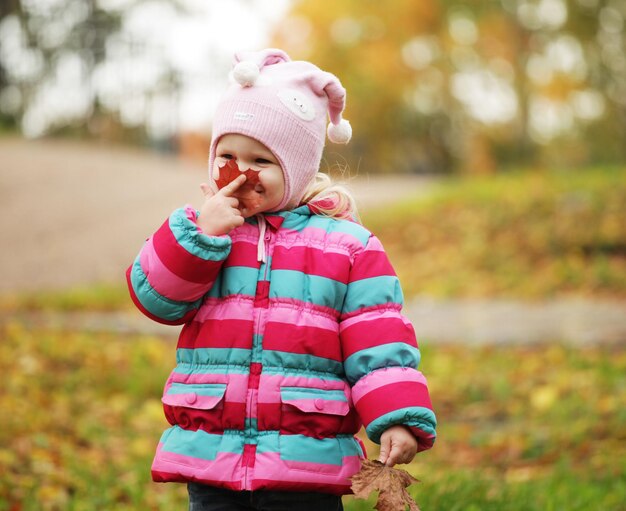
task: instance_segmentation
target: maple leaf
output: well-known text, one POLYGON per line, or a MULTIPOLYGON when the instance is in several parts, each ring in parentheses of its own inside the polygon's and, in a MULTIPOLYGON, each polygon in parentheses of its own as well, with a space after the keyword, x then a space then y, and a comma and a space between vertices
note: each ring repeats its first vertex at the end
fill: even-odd
POLYGON ((352 482, 351 488, 356 498, 367 499, 371 491, 378 491, 379 493, 375 509, 379 511, 405 511, 407 504, 410 511, 419 511, 419 508, 405 488, 419 481, 403 470, 391 468, 378 461, 364 459, 361 463, 361 470, 351 478, 352 482))
POLYGON ((242 174, 246 175, 246 180, 233 194, 234 197, 243 202, 245 207, 249 209, 254 209, 260 205, 261 201, 261 195, 255 189, 256 185, 260 182, 259 177, 259 172, 252 169, 241 172, 235 160, 229 160, 226 164, 219 168, 219 177, 215 181, 219 190, 233 181, 242 174))

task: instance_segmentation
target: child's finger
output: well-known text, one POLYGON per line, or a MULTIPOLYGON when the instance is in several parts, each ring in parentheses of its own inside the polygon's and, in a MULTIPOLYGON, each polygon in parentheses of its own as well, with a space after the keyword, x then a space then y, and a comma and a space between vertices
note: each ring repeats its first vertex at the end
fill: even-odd
POLYGON ((232 195, 246 180, 245 174, 242 174, 234 180, 220 189, 218 193, 228 197, 232 195))
POLYGON ((205 198, 209 198, 213 196, 215 194, 211 188, 207 183, 201 183, 200 186, 202 192, 205 197, 205 198))
POLYGON ((400 449, 400 447, 396 444, 395 446, 392 441, 390 452, 386 460, 385 465, 391 467, 395 466, 395 465, 399 460, 401 454, 400 449))
POLYGON ((391 440, 389 435, 383 435, 381 438, 380 452, 378 461, 384 464, 387 462, 391 448, 391 440))

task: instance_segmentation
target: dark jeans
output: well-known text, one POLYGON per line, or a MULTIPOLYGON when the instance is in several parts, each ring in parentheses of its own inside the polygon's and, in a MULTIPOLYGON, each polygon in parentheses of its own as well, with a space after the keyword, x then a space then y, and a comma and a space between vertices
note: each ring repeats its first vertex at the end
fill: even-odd
POLYGON ((331 494, 311 492, 268 491, 260 490, 252 492, 248 491, 235 491, 194 483, 188 483, 188 489, 190 501, 189 511, 249 511, 253 510, 260 511, 343 511, 341 497, 331 494))

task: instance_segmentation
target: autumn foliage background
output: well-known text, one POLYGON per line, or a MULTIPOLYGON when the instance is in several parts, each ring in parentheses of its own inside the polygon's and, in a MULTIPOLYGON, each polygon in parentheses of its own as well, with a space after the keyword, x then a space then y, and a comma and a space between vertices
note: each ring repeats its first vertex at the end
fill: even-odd
MULTIPOLYGON (((333 2, 291 1, 267 31, 268 44, 282 47, 294 58, 309 59, 340 76, 349 93, 346 115, 354 127, 354 139, 346 148, 328 147, 322 168, 343 179, 380 174, 426 175, 435 183, 430 191, 362 210, 364 223, 380 236, 401 278, 407 301, 420 296, 441 300, 521 300, 541 303, 563 299, 624 304, 626 297, 626 6, 616 0, 390 1, 337 0, 333 2)), ((173 363, 174 333, 167 336, 78 328, 70 318, 91 314, 133 314, 120 274, 75 288, 6 291, 0 299, 0 510, 186 509, 185 487, 150 483, 148 467, 165 422, 159 401, 162 385, 173 363)), ((406 469, 423 482, 410 488, 422 510, 626 509, 626 353, 623 336, 601 344, 572 343, 569 338, 552 338, 533 345, 475 345, 461 335, 453 344, 421 337, 415 324, 439 422, 439 439, 432 450, 421 455, 406 469)), ((130 32, 128 19, 140 14, 158 29, 158 19, 143 14, 163 12, 186 17, 208 7, 192 1, 137 1, 11 0, 0 4, 0 137, 76 138, 88 144, 131 144, 172 153, 203 166, 211 130, 181 125, 174 111, 194 74, 164 57, 163 30, 156 30, 158 44, 130 32), (62 96, 82 98, 77 107, 54 110, 45 98, 59 89, 62 96), (133 64, 113 74, 120 91, 103 86, 116 58, 133 64), (155 109, 168 121, 156 122, 155 109)), ((213 86, 227 73, 229 60, 224 53, 213 52, 208 69, 213 86)), ((372 509, 372 503, 345 498, 348 510, 372 509)), ((262 2, 231 2, 256 11, 262 23, 262 2)), ((236 19, 225 20, 232 34, 243 35, 236 19)), ((225 1, 212 3, 215 9, 227 9, 225 1)), ((367 443, 372 458, 378 447, 367 443)))

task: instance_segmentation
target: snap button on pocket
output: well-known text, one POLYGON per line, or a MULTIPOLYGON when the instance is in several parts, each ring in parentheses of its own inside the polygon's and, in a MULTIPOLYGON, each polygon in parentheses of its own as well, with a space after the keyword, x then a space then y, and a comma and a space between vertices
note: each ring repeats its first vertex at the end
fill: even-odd
POLYGON ((318 398, 319 399, 315 399, 314 403, 315 407, 319 410, 322 410, 324 407, 324 402, 322 399, 318 398))
POLYGON ((189 404, 194 404, 197 400, 197 394, 195 393, 190 393, 192 394, 188 394, 185 398, 185 401, 189 404))

